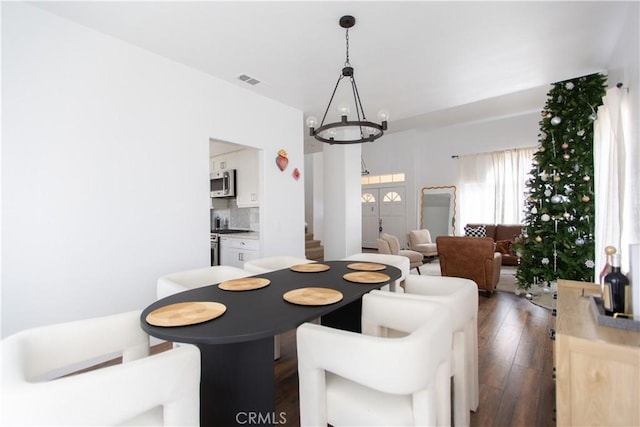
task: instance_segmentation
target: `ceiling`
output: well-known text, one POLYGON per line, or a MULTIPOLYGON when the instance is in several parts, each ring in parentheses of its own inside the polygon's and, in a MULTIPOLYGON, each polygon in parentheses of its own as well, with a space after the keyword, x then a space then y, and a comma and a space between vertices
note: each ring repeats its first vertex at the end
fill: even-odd
MULTIPOLYGON (((330 1, 265 1, 133 2, 47 1, 30 3, 41 8, 272 99, 321 118, 345 60, 345 32, 337 23, 341 15, 350 14, 356 17, 356 26, 349 31, 350 58, 367 119, 377 121, 377 112, 382 108, 390 110, 389 132, 411 129, 425 129, 540 110, 544 104, 550 83, 599 71, 605 72, 631 2, 594 1, 582 2, 536 1, 532 2, 330 1), (237 79, 242 73, 261 81, 255 87, 237 79)), ((322 144, 306 137, 305 152, 318 151, 322 144)), ((346 91, 337 93, 333 107, 349 100, 346 91)))

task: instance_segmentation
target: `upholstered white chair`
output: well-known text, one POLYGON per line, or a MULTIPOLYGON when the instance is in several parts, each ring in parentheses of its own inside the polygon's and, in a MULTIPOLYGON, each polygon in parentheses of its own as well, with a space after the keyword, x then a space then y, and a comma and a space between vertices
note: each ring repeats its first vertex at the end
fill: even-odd
POLYGON ((454 379, 454 424, 459 425, 469 425, 469 410, 476 411, 479 403, 478 352, 477 327, 478 299, 477 285, 472 280, 452 277, 418 276, 412 275, 405 282, 405 292, 410 296, 414 296, 448 306, 455 312, 452 325, 454 334, 453 343, 453 361, 452 368, 454 379))
POLYGON ((140 329, 140 310, 103 317, 29 329, 5 338, 1 343, 2 367, 2 402, 1 425, 11 426, 24 425, 84 425, 199 425, 200 353, 195 346, 184 346, 147 357, 149 349, 149 336, 140 329), (58 376, 77 370, 80 363, 97 360, 101 357, 114 358, 121 353, 124 363, 50 380, 53 374, 58 376))
POLYGON ((381 237, 377 239, 378 253, 404 256, 408 258, 410 262, 410 269, 416 268, 418 274, 421 274, 420 270, 420 266, 423 265, 423 256, 421 253, 411 250, 406 250, 400 249, 400 244, 397 237, 386 233, 382 233, 381 237))
POLYGON ((390 290, 393 292, 402 292, 402 284, 410 272, 410 263, 408 258, 403 256, 386 254, 372 253, 356 253, 358 254, 353 254, 343 259, 344 260, 362 261, 376 263, 380 263, 395 266, 401 270, 401 277, 392 284, 384 286, 382 290, 390 290))
POLYGON ((315 261, 304 258, 284 255, 282 256, 274 256, 266 257, 245 262, 243 268, 247 271, 257 274, 265 273, 281 269, 289 268, 294 265, 313 263, 315 261))
POLYGON ((447 307, 388 292, 363 295, 362 306, 362 334, 306 323, 297 329, 297 343, 301 426, 347 425, 450 425, 450 406, 449 363, 451 340, 451 312, 447 307), (409 334, 401 338, 384 338, 386 327, 409 334))
POLYGON ((437 245, 432 240, 429 230, 425 229, 421 229, 419 230, 413 230, 408 233, 407 237, 409 249, 421 253, 425 258, 436 257, 438 256, 437 245))
POLYGON ((230 266, 211 266, 208 267, 183 271, 174 273, 160 277, 157 281, 157 300, 176 293, 226 281, 250 276, 255 274, 239 268, 230 266))

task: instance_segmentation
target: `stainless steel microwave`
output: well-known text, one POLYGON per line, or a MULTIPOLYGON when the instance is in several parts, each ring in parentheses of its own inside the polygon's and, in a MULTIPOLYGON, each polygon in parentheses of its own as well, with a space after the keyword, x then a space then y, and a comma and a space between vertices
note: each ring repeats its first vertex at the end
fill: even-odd
POLYGON ((235 197, 236 185, 235 186, 236 171, 234 168, 226 171, 218 171, 210 174, 210 197, 215 198, 235 197))

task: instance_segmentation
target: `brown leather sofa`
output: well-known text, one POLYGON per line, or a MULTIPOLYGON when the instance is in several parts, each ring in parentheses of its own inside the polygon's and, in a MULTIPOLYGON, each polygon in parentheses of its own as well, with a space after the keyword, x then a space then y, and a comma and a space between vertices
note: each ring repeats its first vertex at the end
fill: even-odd
POLYGON ((486 237, 492 238, 496 245, 496 252, 500 252, 502 255, 502 265, 517 266, 518 264, 518 259, 511 249, 512 245, 517 237, 522 233, 522 225, 518 224, 467 224, 467 227, 477 228, 479 226, 484 225, 486 230, 486 237))
POLYGON ((473 280, 477 285, 479 290, 484 291, 486 296, 490 296, 500 279, 500 273, 502 258, 502 254, 494 250, 495 243, 492 238, 449 236, 440 236, 436 238, 441 272, 441 276, 458 277, 473 280))

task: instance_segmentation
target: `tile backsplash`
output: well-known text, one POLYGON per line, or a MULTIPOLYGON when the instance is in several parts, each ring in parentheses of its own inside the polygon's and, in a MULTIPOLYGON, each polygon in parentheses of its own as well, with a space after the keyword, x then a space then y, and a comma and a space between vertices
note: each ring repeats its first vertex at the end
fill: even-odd
POLYGON ((220 217, 222 226, 226 218, 229 228, 250 229, 254 231, 259 231, 259 207, 247 208, 241 208, 237 207, 236 198, 231 199, 227 199, 228 203, 217 208, 215 207, 210 210, 211 220, 211 229, 215 229, 215 221, 216 217, 220 217))

